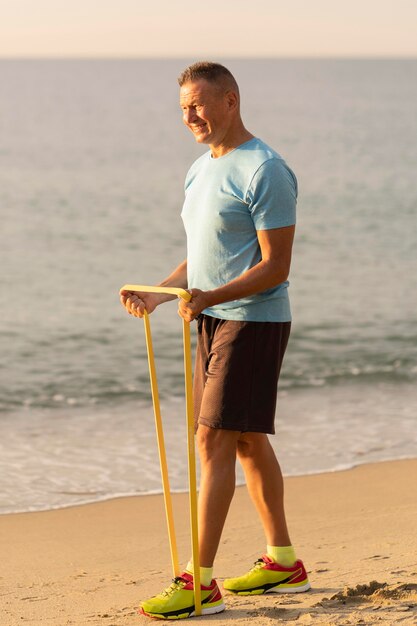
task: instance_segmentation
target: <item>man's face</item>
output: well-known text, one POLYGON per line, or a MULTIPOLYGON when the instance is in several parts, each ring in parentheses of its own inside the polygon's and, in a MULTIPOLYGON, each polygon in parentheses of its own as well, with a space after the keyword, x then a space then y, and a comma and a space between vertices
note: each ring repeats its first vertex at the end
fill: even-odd
POLYGON ((197 81, 185 83, 180 90, 180 104, 183 114, 183 120, 185 124, 192 132, 197 142, 216 146, 220 145, 223 141, 229 129, 231 120, 231 110, 227 94, 218 86, 203 79, 197 81))

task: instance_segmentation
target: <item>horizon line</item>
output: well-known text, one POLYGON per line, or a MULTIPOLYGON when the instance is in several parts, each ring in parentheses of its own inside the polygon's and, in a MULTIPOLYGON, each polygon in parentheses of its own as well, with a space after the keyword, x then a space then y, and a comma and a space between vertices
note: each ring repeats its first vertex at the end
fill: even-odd
MULTIPOLYGON (((225 55, 213 55, 213 58, 222 58, 228 60, 417 60, 417 53, 413 55, 362 55, 358 54, 352 55, 283 55, 225 55)), ((116 54, 102 55, 57 55, 0 55, 0 61, 7 60, 103 60, 147 60, 151 61, 155 60, 166 61, 184 60, 189 58, 194 55, 176 55, 172 56, 154 55, 120 55, 116 54)), ((200 57, 205 59, 212 55, 202 56, 200 57)))

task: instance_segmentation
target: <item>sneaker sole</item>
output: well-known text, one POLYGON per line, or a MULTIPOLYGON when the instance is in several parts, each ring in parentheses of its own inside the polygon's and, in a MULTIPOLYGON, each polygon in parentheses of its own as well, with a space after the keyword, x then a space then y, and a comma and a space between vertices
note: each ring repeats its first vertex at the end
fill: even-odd
POLYGON ((240 595, 244 596, 251 595, 264 595, 268 593, 279 593, 284 594, 299 593, 306 592, 311 589, 311 585, 308 581, 306 584, 295 587, 287 587, 278 585, 275 587, 266 590, 260 589, 237 591, 225 588, 224 589, 229 593, 236 595, 240 595))
POLYGON ((277 586, 270 590, 271 591, 279 593, 300 593, 305 592, 311 589, 311 585, 308 581, 306 584, 300 586, 294 587, 277 586))
MULTIPOLYGON (((172 620, 185 619, 196 616, 195 611, 188 613, 187 612, 176 615, 153 614, 145 611, 141 608, 139 609, 139 613, 151 618, 165 620, 172 620)), ((210 615, 214 614, 219 613, 225 610, 225 606, 223 602, 217 606, 202 608, 201 615, 210 615)))
MULTIPOLYGON (((212 607, 203 608, 201 612, 202 615, 209 615, 219 613, 225 610, 225 605, 222 601, 222 603, 216 606, 212 607)), ((190 616, 191 617, 192 617, 196 616, 195 612, 192 612, 190 616)))

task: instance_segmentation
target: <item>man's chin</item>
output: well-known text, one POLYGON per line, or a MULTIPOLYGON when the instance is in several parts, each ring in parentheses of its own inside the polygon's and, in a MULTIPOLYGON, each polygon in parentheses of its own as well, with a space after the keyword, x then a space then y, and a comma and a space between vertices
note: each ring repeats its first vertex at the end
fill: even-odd
POLYGON ((204 132, 200 133, 193 133, 194 135, 195 141, 198 143, 205 144, 209 144, 210 142, 210 133, 204 132))
POLYGON ((209 137, 205 135, 201 136, 199 135, 195 135, 195 139, 197 143, 204 144, 210 144, 209 137))

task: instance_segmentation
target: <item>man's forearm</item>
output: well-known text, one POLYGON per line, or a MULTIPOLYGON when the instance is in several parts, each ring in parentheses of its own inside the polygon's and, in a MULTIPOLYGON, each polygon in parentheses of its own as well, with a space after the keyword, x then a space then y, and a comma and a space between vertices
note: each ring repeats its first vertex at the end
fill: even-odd
POLYGON ((245 272, 237 278, 213 290, 206 292, 206 295, 209 301, 209 306, 213 306, 222 303, 247 297, 274 287, 286 280, 288 276, 288 271, 286 267, 278 268, 275 259, 262 260, 256 265, 245 272))
POLYGON ((292 247, 295 229, 294 225, 288 227, 256 231, 261 251, 261 261, 235 279, 207 293, 208 299, 211 303, 209 307, 229 301, 238 300, 264 291, 280 284, 288 278, 290 268, 292 247))
MULTIPOLYGON (((187 262, 185 259, 181 264, 177 266, 173 272, 161 282, 158 286, 165 287, 176 287, 186 289, 187 287, 187 262)), ((177 297, 167 294, 161 294, 161 301, 164 302, 172 300, 177 297)))

